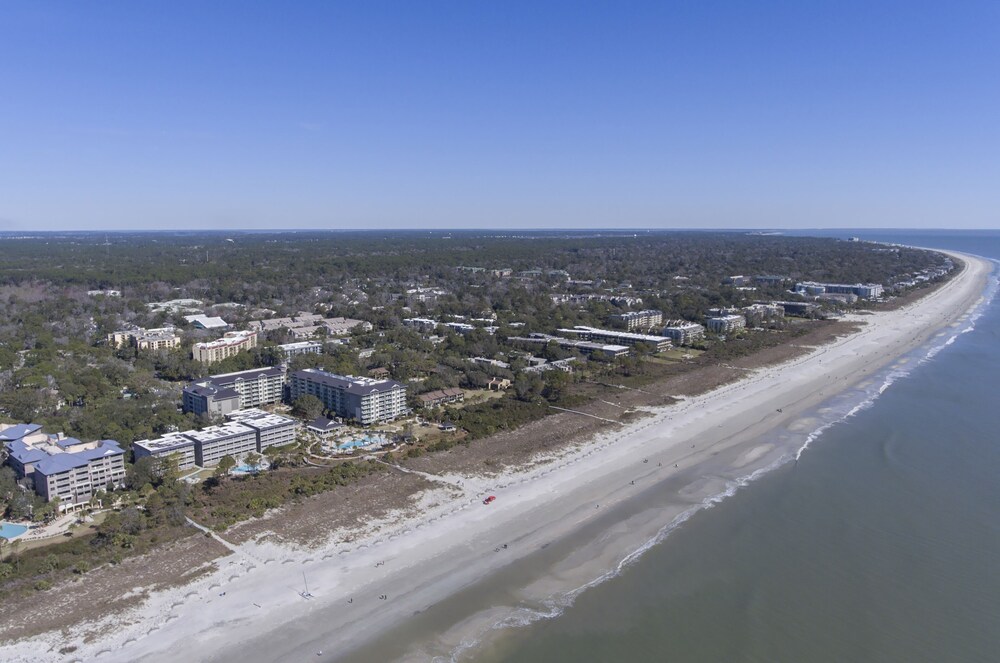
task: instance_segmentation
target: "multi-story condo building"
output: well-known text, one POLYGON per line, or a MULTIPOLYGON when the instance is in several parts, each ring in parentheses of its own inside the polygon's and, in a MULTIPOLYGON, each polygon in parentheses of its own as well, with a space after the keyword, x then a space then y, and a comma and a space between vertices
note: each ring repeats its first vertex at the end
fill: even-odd
POLYGON ((109 344, 117 348, 127 344, 134 345, 139 351, 171 349, 180 346, 181 340, 174 327, 163 327, 165 328, 147 329, 140 328, 129 330, 120 330, 107 335, 107 339, 109 344))
POLYGON ((293 401, 299 397, 308 394, 318 397, 327 409, 334 411, 340 417, 352 419, 363 425, 392 420, 406 413, 406 389, 404 385, 391 380, 378 380, 370 378, 339 375, 317 369, 307 369, 291 374, 289 398, 293 401))
POLYGON ((828 294, 852 294, 864 299, 876 299, 883 296, 883 286, 879 284, 862 284, 860 283, 852 284, 822 283, 806 281, 797 283, 795 287, 795 292, 802 294, 813 295, 828 294))
POLYGON ((624 313, 610 316, 611 321, 621 324, 629 331, 637 329, 648 329, 662 324, 663 315, 661 311, 655 310, 643 310, 624 313))
POLYGON ((284 368, 279 366, 215 375, 192 383, 185 387, 183 395, 183 408, 185 412, 218 414, 223 415, 238 409, 243 409, 281 402, 283 396, 284 368), (232 398, 230 391, 235 392, 238 396, 236 407, 230 405, 232 398))
POLYGON ((301 312, 292 317, 250 321, 250 329, 256 331, 270 331, 280 329, 287 329, 296 338, 306 339, 315 335, 321 327, 331 336, 341 336, 349 333, 356 328, 366 331, 372 330, 371 324, 365 321, 341 317, 324 318, 320 315, 301 312))
POLYGON ((671 320, 666 322, 666 326, 661 331, 662 335, 669 338, 677 345, 690 345, 704 338, 705 328, 701 325, 696 323, 683 320, 671 320))
POLYGON ((288 360, 295 356, 307 354, 321 354, 323 349, 323 343, 316 341, 302 341, 292 343, 284 344, 277 346, 279 351, 283 354, 285 359, 288 360))
POLYGON ((779 305, 763 303, 756 303, 742 309, 742 313, 746 319, 747 324, 757 326, 770 322, 784 318, 785 313, 784 308, 779 305))
POLYGON ((183 390, 182 399, 182 408, 185 413, 192 413, 196 415, 206 414, 211 417, 224 416, 240 408, 240 394, 231 388, 218 386, 208 381, 202 381, 187 385, 183 390))
POLYGON ((4 445, 7 452, 7 463, 12 467, 19 478, 32 476, 35 464, 49 455, 41 447, 52 442, 50 436, 41 431, 42 426, 35 424, 18 424, 14 425, 0 424, 0 440, 4 445))
POLYGON ((195 441, 182 432, 173 432, 156 439, 137 441, 133 443, 133 452, 137 461, 142 457, 165 458, 173 455, 177 460, 179 470, 186 470, 194 468, 196 464, 195 441))
POLYGON ((293 443, 296 439, 300 426, 299 421, 290 417, 265 412, 255 408, 230 413, 227 418, 253 429, 256 433, 257 451, 262 452, 267 448, 273 446, 281 446, 293 443))
POLYGON ((551 342, 556 343, 559 347, 577 350, 586 355, 598 355, 611 358, 627 356, 631 350, 628 346, 612 344, 606 344, 582 340, 562 338, 541 333, 533 333, 528 337, 508 337, 509 341, 538 346, 544 346, 551 342))
POLYGON ((706 323, 707 328, 714 333, 730 333, 745 328, 746 324, 745 318, 740 315, 724 315, 722 316, 715 316, 707 318, 706 323))
POLYGON ((211 467, 227 454, 237 459, 251 452, 263 452, 267 447, 284 445, 295 441, 299 428, 299 422, 293 418, 269 413, 255 408, 227 413, 228 423, 223 426, 215 426, 199 431, 189 431, 170 433, 154 440, 144 440, 133 443, 133 448, 137 460, 143 457, 163 458, 173 456, 177 459, 179 469, 186 470, 196 466, 211 467))
POLYGON ((641 343, 651 345, 659 352, 667 350, 672 347, 671 339, 663 336, 608 330, 578 325, 570 329, 559 329, 559 333, 571 334, 584 340, 605 341, 634 346, 641 343))
POLYGON ((115 440, 106 440, 84 443, 69 437, 61 453, 52 453, 34 463, 34 485, 36 493, 49 501, 58 498, 60 510, 68 510, 79 504, 87 503, 97 492, 122 486, 125 478, 124 452, 115 440))
POLYGON ((193 359, 205 363, 214 363, 223 360, 240 352, 257 346, 257 333, 252 331, 237 331, 226 333, 222 338, 210 342, 194 344, 192 349, 193 359))
POLYGON ((257 431, 250 427, 238 422, 231 421, 221 425, 207 427, 199 431, 188 431, 183 434, 194 441, 195 461, 198 466, 205 467, 217 465, 222 458, 227 455, 237 459, 257 450, 257 431))

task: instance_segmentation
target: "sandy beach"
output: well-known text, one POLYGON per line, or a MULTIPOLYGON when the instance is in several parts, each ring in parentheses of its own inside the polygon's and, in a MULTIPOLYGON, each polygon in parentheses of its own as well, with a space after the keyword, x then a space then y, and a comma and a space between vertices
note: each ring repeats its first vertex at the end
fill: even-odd
POLYGON ((810 429, 805 415, 835 395, 866 380, 932 338, 951 335, 980 300, 993 264, 975 257, 954 254, 965 263, 960 274, 924 298, 897 310, 854 317, 865 324, 861 330, 784 364, 747 372, 745 379, 672 405, 651 410, 641 420, 559 453, 551 462, 493 476, 426 475, 436 486, 420 496, 415 515, 399 513, 369 524, 367 532, 332 537, 326 546, 311 551, 255 542, 232 546, 232 554, 218 561, 217 570, 182 588, 156 593, 126 618, 108 619, 102 639, 86 642, 75 634, 52 634, 0 646, 0 658, 9 661, 273 661, 350 659, 359 647, 379 647, 380 636, 531 557, 533 570, 502 581, 514 589, 501 605, 486 605, 451 619, 453 626, 399 652, 391 641, 378 651, 380 656, 424 660, 438 656, 452 658, 466 644, 479 641, 499 623, 515 623, 523 606, 540 606, 553 595, 568 598, 620 566, 695 511, 736 489, 746 479, 796 454, 768 436, 778 429, 810 429), (77 648, 67 656, 57 652, 68 644, 77 648), (497 497, 493 504, 482 504, 489 494, 497 497))

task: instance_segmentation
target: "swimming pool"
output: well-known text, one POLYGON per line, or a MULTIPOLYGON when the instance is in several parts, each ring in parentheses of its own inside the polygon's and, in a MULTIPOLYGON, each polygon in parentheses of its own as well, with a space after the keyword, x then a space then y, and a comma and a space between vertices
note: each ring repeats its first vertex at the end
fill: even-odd
POLYGON ((0 524, 0 537, 9 540, 13 540, 28 531, 28 526, 17 524, 4 522, 0 524))
POLYGON ((348 449, 371 446, 380 446, 385 444, 389 441, 385 436, 379 435, 366 435, 366 436, 344 442, 338 445, 338 449, 348 449))
POLYGON ((243 464, 234 466, 230 471, 230 473, 240 475, 245 474, 249 474, 267 469, 268 465, 267 463, 262 463, 257 466, 256 470, 252 469, 249 465, 243 464))

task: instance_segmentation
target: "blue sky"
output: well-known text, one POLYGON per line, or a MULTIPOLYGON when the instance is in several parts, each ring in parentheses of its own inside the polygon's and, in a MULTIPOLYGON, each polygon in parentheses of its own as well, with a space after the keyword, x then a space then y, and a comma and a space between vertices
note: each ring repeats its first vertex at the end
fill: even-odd
POLYGON ((268 228, 867 227, 1000 228, 1000 2, 692 1, 680 2, 213 2, 0 2, 0 229, 268 228))

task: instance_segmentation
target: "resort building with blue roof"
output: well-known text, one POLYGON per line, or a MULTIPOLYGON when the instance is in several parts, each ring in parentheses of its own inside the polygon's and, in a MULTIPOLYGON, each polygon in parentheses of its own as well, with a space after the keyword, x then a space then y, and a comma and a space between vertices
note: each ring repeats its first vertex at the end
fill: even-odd
POLYGON ((36 492, 47 500, 59 499, 61 511, 88 502, 97 491, 123 486, 125 476, 124 451, 115 440, 104 440, 85 442, 76 438, 45 434, 37 424, 19 424, 0 429, 0 439, 7 451, 7 462, 15 471, 19 478, 31 478, 36 492))

